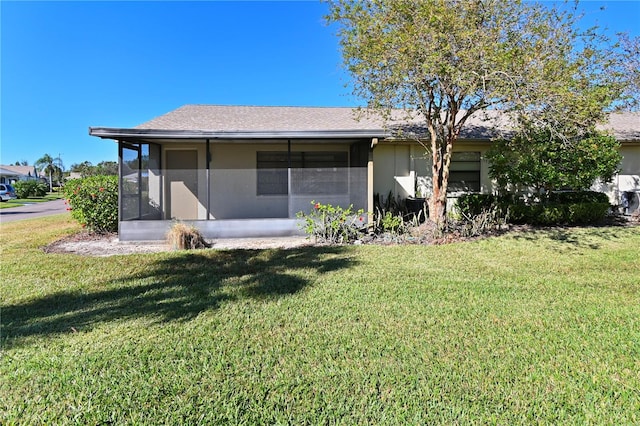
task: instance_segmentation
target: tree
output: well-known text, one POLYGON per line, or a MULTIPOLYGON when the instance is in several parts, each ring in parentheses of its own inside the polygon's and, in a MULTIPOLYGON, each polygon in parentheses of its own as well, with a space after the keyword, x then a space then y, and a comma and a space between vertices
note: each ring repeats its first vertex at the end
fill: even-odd
POLYGON ((609 182, 617 171, 622 157, 619 151, 619 142, 613 137, 594 130, 589 133, 578 136, 569 140, 555 136, 548 130, 533 127, 525 128, 512 138, 495 141, 486 155, 490 162, 490 176, 494 178, 502 189, 517 187, 533 188, 539 192, 543 190, 547 192, 563 189, 582 190, 587 189, 598 179, 604 182, 609 182))
POLYGON ((39 168, 49 175, 49 179, 50 191, 53 192, 53 182, 54 176, 59 185, 62 179, 63 167, 64 167, 60 157, 53 158, 50 154, 46 154, 35 162, 35 167, 39 168))
POLYGON ((90 161, 85 161, 81 163, 75 163, 70 167, 70 171, 74 173, 79 173, 84 179, 84 177, 88 177, 94 175, 93 171, 94 167, 90 161))
POLYGON ((102 161, 96 165, 96 174, 109 176, 112 175, 118 175, 118 163, 114 161, 102 161))
POLYGON ((71 172, 79 173, 83 178, 92 176, 101 175, 109 176, 110 175, 118 175, 118 166, 117 162, 111 161, 102 161, 95 166, 94 167, 90 161, 83 161, 85 162, 73 164, 71 167, 71 172))
POLYGON ((419 123, 417 131, 405 130, 405 135, 412 134, 428 149, 432 163, 432 191, 429 201, 430 220, 439 222, 445 219, 446 198, 452 149, 471 114, 497 108, 512 117, 525 116, 527 121, 562 138, 561 131, 569 129, 573 135, 603 119, 605 107, 618 97, 622 89, 618 74, 612 71, 615 57, 605 55, 599 43, 604 40, 594 31, 578 31, 575 10, 563 11, 534 2, 503 0, 373 0, 364 2, 356 0, 331 0, 328 21, 340 24, 338 32, 345 64, 353 79, 353 93, 367 101, 367 110, 382 116, 391 128, 395 119, 419 123))
POLYGON ((626 77, 623 91, 624 101, 623 107, 630 109, 637 109, 640 105, 640 37, 630 38, 628 34, 619 34, 619 41, 622 52, 622 58, 619 62, 621 74, 626 77))

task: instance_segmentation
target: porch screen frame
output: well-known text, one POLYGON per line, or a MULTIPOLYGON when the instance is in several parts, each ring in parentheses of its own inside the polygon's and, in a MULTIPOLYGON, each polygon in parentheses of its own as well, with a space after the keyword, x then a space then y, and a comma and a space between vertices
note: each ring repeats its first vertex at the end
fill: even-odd
MULTIPOLYGON (((152 147, 157 155, 159 178, 160 209, 163 209, 164 199, 163 201, 162 176, 163 172, 161 167, 162 161, 162 150, 159 144, 151 142, 140 142, 120 140, 118 146, 118 189, 119 193, 118 200, 118 222, 122 221, 143 220, 143 205, 142 171, 143 157, 142 159, 143 145, 148 145, 148 154, 151 158, 152 147), (123 211, 124 207, 123 199, 125 195, 124 192, 123 165, 124 161, 123 154, 125 149, 136 152, 137 160, 137 194, 132 195, 137 197, 137 215, 133 218, 124 219, 123 211)), ((147 188, 149 185, 149 181, 147 181, 147 188)), ((148 180, 152 177, 148 175, 148 180)))

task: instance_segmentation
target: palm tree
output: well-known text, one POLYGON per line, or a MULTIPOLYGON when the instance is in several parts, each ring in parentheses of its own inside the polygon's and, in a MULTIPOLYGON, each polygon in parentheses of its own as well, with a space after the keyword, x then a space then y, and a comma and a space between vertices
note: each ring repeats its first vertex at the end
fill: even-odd
POLYGON ((55 175, 59 184, 62 174, 63 170, 63 166, 61 158, 59 156, 55 158, 48 154, 46 154, 35 162, 35 166, 42 170, 43 172, 48 173, 49 176, 50 192, 53 192, 53 175, 55 175))

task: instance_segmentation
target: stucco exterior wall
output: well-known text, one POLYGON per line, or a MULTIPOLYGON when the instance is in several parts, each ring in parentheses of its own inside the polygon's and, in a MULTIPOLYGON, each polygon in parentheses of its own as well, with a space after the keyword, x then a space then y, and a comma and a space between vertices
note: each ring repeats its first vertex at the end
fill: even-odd
POLYGON ((629 213, 640 209, 640 144, 623 144, 620 151, 623 157, 620 166, 620 172, 613 179, 610 183, 604 183, 597 182, 592 187, 593 190, 600 191, 607 194, 612 205, 617 206, 621 204, 621 197, 623 192, 631 193, 632 199, 629 208, 629 213))
POLYGON ((390 191, 396 196, 405 197, 413 194, 413 178, 415 174, 411 167, 411 154, 410 145, 406 144, 381 144, 376 146, 373 152, 374 176, 374 192, 386 197, 390 191))
POLYGON ((165 207, 164 214, 165 219, 193 220, 206 218, 206 175, 204 171, 206 167, 205 158, 205 147, 201 144, 191 144, 179 143, 177 144, 167 144, 163 147, 162 164, 165 171, 163 176, 164 200, 165 207), (196 170, 190 169, 180 177, 179 173, 174 179, 172 172, 167 171, 167 164, 169 164, 172 151, 192 151, 196 153, 196 170), (184 213, 187 209, 178 209, 180 217, 172 213, 169 205, 177 206, 181 204, 197 204, 193 209, 189 209, 189 213, 184 213), (183 176, 188 179, 195 179, 195 183, 191 182, 186 182, 180 185, 180 180, 183 176), (181 190, 176 191, 177 187, 181 190), (171 180, 175 180, 172 184, 171 180))
MULTIPOLYGON (((387 143, 383 142, 376 146, 373 153, 374 159, 374 192, 386 197, 390 191, 395 197, 405 198, 409 196, 416 196, 416 189, 422 192, 422 196, 428 196, 431 191, 431 171, 432 165, 431 156, 424 147, 416 143, 387 143)), ((459 143, 455 145, 454 152, 480 152, 481 158, 480 166, 481 192, 489 193, 493 191, 494 185, 489 176, 489 164, 484 155, 489 147, 489 143, 476 142, 474 143, 459 143)), ((460 194, 450 193, 450 198, 460 194)))
POLYGON ((234 218, 238 219, 253 218, 283 218, 288 217, 288 197, 284 195, 257 195, 257 177, 256 164, 258 151, 287 151, 286 141, 284 144, 245 144, 241 145, 223 144, 211 144, 211 219, 227 219, 234 218))
POLYGON ((640 191, 640 145, 626 145, 621 148, 621 154, 623 155, 623 159, 621 163, 621 170, 618 176, 618 186, 620 191, 640 191))

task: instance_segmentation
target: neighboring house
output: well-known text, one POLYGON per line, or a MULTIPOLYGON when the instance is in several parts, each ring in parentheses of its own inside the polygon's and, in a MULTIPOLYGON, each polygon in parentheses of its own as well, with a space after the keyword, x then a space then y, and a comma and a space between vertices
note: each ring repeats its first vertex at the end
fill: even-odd
POLYGON ((81 173, 77 172, 69 172, 69 175, 64 179, 66 180, 79 179, 83 177, 83 176, 81 173))
POLYGON ((0 183, 7 183, 12 184, 17 181, 24 180, 31 180, 42 179, 41 175, 34 166, 22 166, 0 165, 0 183))
MULTIPOLYGON (((428 194, 431 166, 424 148, 411 135, 416 126, 402 121, 392 129, 384 127, 379 117, 365 115, 356 119, 352 108, 274 107, 187 105, 134 128, 90 128, 90 135, 118 141, 120 169, 120 206, 119 235, 121 240, 161 240, 175 219, 192 223, 208 238, 293 235, 301 233, 295 213, 312 209, 311 201, 374 211, 374 195, 405 197, 416 195, 416 190, 428 194)), ((449 187, 452 199, 464 192, 490 192, 494 189, 485 155, 497 125, 472 116, 456 144, 452 161, 449 187)), ((615 114, 606 126, 622 143, 622 170, 613 183, 599 189, 607 192, 614 203, 620 199, 620 191, 632 191, 637 197, 640 192, 640 114, 615 114)))

